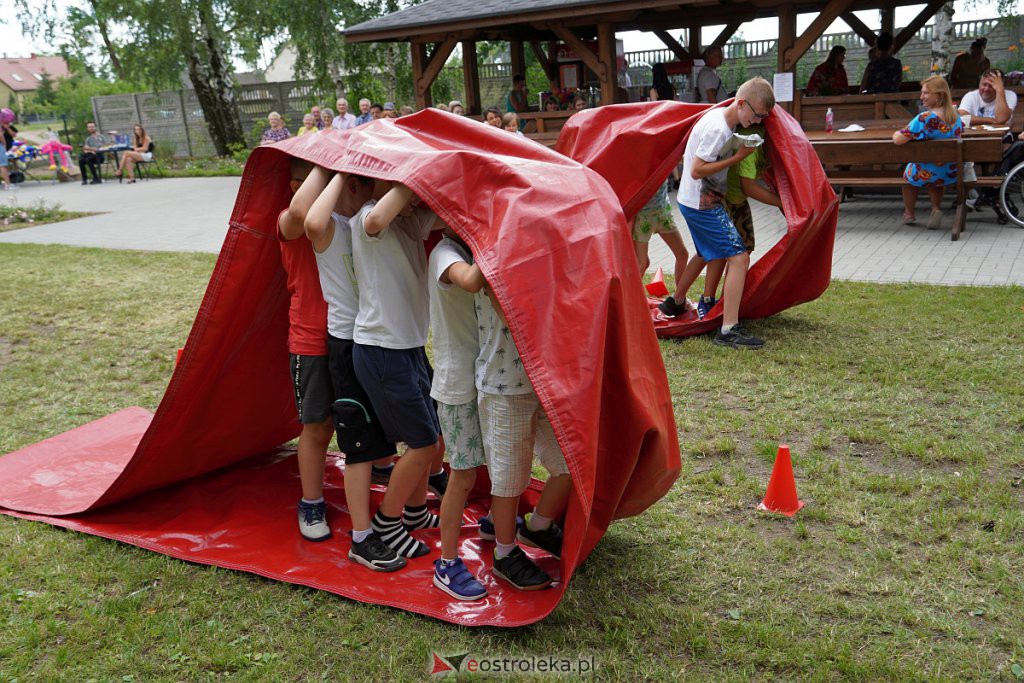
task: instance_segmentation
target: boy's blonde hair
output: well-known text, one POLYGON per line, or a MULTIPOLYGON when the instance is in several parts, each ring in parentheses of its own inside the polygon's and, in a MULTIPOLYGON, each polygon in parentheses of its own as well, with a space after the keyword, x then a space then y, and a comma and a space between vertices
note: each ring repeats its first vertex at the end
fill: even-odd
POLYGON ((518 117, 516 112, 508 112, 503 115, 501 119, 502 127, 504 128, 508 126, 514 122, 518 125, 518 117))
POLYGON ((766 111, 770 112, 776 104, 774 92, 771 84, 763 78, 759 77, 755 77, 748 80, 741 85, 737 91, 736 96, 737 98, 761 103, 766 111))

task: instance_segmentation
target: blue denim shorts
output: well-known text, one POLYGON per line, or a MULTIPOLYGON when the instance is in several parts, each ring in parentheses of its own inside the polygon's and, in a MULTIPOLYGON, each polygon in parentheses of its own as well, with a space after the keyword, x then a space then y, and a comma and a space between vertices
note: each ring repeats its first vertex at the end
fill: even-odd
POLYGON ((8 167, 8 156, 6 148, 0 143, 0 167, 8 167))
POLYGON ((431 373, 425 352, 422 347, 407 349, 391 349, 355 343, 352 363, 359 382, 368 395, 388 441, 405 443, 411 448, 420 448, 432 445, 438 441, 440 429, 437 413, 430 395, 431 385, 431 373))
POLYGON ((705 210, 697 210, 679 204, 680 210, 689 228, 698 255, 706 261, 711 261, 727 258, 746 252, 746 248, 741 237, 725 209, 721 205, 705 210))

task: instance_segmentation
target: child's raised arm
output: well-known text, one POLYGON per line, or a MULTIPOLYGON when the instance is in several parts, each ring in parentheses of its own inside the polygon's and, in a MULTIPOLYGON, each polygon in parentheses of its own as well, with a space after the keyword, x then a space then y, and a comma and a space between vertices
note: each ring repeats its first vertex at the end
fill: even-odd
POLYGON ((447 270, 441 276, 441 281, 447 284, 453 284, 470 293, 474 293, 478 292, 486 286, 486 281, 477 263, 472 265, 460 261, 451 264, 447 270))
POLYGON ((367 235, 376 235, 383 231, 397 216, 405 211, 414 195, 413 191, 403 184, 395 183, 391 189, 378 201, 366 216, 364 222, 364 229, 367 235))
POLYGON ((278 226, 280 234, 285 240, 295 239, 304 234, 305 230, 304 223, 308 212, 313 203, 330 180, 330 175, 327 170, 319 166, 315 166, 293 196, 288 208, 279 218, 278 226))
POLYGON ((313 202, 307 213, 304 223, 305 233, 312 243, 315 251, 321 252, 328 247, 333 239, 333 225, 332 214, 342 193, 347 176, 339 173, 334 175, 313 202))

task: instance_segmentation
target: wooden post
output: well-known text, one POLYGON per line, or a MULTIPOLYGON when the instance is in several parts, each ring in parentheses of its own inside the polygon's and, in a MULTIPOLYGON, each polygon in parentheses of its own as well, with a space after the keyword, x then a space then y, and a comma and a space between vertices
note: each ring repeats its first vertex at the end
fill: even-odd
MULTIPOLYGON (((800 37, 795 39, 792 44, 785 52, 785 58, 782 63, 786 71, 795 69, 797 62, 814 44, 821 36, 831 23, 851 6, 854 0, 831 0, 820 11, 816 18, 800 37)), ((783 52, 780 45, 780 55, 783 52)))
POLYGON ((184 131, 186 144, 189 158, 190 157, 194 156, 189 132, 187 111, 185 107, 183 92, 181 89, 177 91, 179 102, 180 110, 182 117, 182 126, 184 131))
POLYGON ((465 105, 467 113, 477 115, 481 113, 481 99, 477 53, 475 41, 462 41, 462 54, 464 74, 465 105))
POLYGON ((617 75, 616 62, 617 58, 614 26, 609 23, 599 23, 598 28, 598 58, 604 67, 604 74, 599 74, 601 78, 601 95, 602 105, 614 104, 616 100, 617 86, 617 75))
POLYGON ((511 66, 513 75, 520 74, 526 77, 526 69, 524 48, 523 41, 510 41, 510 50, 511 66))
POLYGON ((417 109, 426 109, 433 105, 429 84, 426 88, 422 87, 423 77, 425 68, 427 61, 426 44, 414 42, 411 44, 412 76, 414 88, 414 93, 417 109))
POLYGON ((701 42, 702 38, 700 25, 691 25, 688 29, 688 42, 687 49, 690 55, 695 59, 701 58, 702 50, 701 42))
MULTIPOLYGON (((796 14, 792 4, 779 6, 779 26, 777 46, 777 73, 794 72, 794 92, 798 86, 795 82, 795 68, 786 66, 786 53, 792 48, 796 38, 796 14)), ((792 103, 779 103, 782 107, 792 113, 792 103)))
POLYGON ((895 8, 890 6, 879 10, 880 18, 881 31, 886 31, 892 34, 895 29, 895 21, 894 16, 895 8))

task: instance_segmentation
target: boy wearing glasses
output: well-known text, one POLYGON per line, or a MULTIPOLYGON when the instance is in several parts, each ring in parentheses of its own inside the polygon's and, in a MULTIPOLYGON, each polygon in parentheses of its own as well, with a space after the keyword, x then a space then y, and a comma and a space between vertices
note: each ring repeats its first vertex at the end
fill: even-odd
POLYGON ((686 293, 707 262, 724 261, 727 266, 723 291, 723 323, 713 340, 716 345, 755 349, 762 347, 765 342, 746 331, 739 323, 739 308, 749 264, 749 253, 724 204, 729 169, 741 162, 757 149, 737 142, 733 135, 737 126, 748 127, 767 118, 775 103, 775 96, 770 83, 759 77, 743 82, 730 106, 711 109, 695 124, 687 143, 683 159, 684 166, 678 194, 679 208, 690 230, 697 253, 689 262, 677 284, 676 292, 658 306, 666 316, 675 317, 685 312, 686 293))

